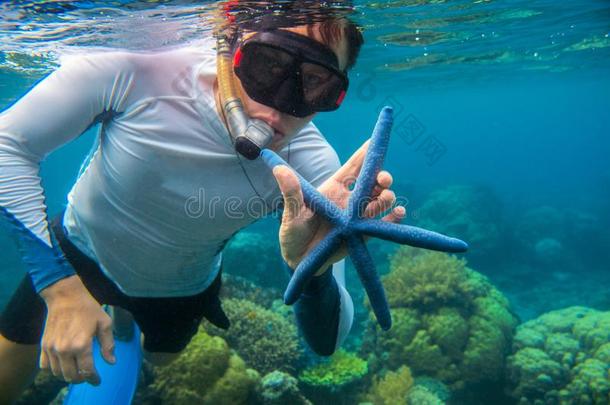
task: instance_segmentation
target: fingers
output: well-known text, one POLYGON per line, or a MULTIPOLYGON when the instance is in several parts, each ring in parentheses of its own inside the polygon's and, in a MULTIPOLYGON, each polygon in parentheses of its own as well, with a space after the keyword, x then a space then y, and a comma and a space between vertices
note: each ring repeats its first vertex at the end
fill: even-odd
POLYGON ((382 218, 382 220, 388 222, 399 223, 404 219, 406 215, 406 211, 405 207, 401 206, 397 206, 392 209, 392 211, 382 218))
POLYGON ((63 378, 62 370, 60 360, 57 355, 58 351, 54 345, 48 341, 46 331, 41 343, 41 351, 39 365, 41 369, 49 369, 55 377, 63 378))
POLYGON ((292 170, 285 166, 277 166, 272 170, 284 199, 284 211, 282 221, 286 224, 299 216, 304 206, 304 201, 302 192, 299 181, 297 177, 292 170))
POLYGON ((76 358, 77 366, 77 372, 82 381, 86 381, 95 386, 99 385, 101 381, 99 375, 94 367, 93 354, 90 345, 89 349, 76 358))
POLYGON ((390 188, 393 183, 393 179, 392 175, 388 172, 384 170, 383 170, 378 173, 377 178, 377 185, 378 185, 383 188, 390 188))
POLYGON ((370 201, 366 208, 364 212, 364 217, 369 218, 373 218, 377 216, 382 214, 390 209, 396 203, 396 198, 394 192, 385 188, 378 196, 370 201))
POLYGON ((100 342, 104 359, 110 363, 114 363, 114 340, 112 334, 112 320, 103 310, 100 305, 88 292, 78 277, 73 277, 62 280, 46 288, 43 296, 47 309, 47 316, 41 345, 40 368, 45 369, 50 369, 54 375, 67 381, 75 383, 89 381, 94 384, 100 380, 94 368, 92 350, 93 339, 96 335, 100 342))
POLYGON ((49 369, 50 367, 50 362, 46 353, 46 350, 44 349, 44 345, 41 345, 41 351, 39 361, 39 368, 42 369, 49 369))
POLYGON ((60 342, 52 345, 43 343, 39 364, 41 369, 50 369, 53 375, 70 383, 78 383, 87 381, 94 385, 98 385, 100 379, 93 367, 92 344, 92 339, 84 339, 81 341, 73 340, 67 343, 60 342))
POLYGON ((106 362, 110 364, 115 364, 116 360, 114 353, 114 338, 112 328, 112 322, 111 318, 106 315, 98 323, 96 335, 100 344, 102 356, 106 362))
POLYGON ((384 189, 388 189, 392 186, 393 182, 393 177, 389 172, 385 171, 380 171, 377 176, 376 181, 376 185, 373 191, 373 197, 375 197, 381 193, 384 189))
POLYGON ((63 378, 60 362, 55 352, 51 350, 47 350, 46 352, 46 356, 48 361, 48 366, 55 377, 64 379, 63 378))
POLYGON ((58 353, 57 358, 59 359, 59 363, 64 380, 68 382, 81 382, 82 378, 78 373, 78 369, 76 360, 73 353, 67 353, 58 353))

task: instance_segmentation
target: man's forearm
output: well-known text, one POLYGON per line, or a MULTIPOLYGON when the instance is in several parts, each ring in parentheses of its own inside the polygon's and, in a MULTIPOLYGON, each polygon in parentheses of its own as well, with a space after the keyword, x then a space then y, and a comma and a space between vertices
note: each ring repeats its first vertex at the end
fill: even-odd
POLYGON ((333 275, 332 269, 328 269, 322 276, 312 278, 294 307, 297 323, 309 346, 319 355, 331 355, 345 336, 351 325, 352 311, 344 307, 351 306, 351 299, 345 294, 341 293, 342 288, 333 275), (350 302, 342 305, 342 301, 350 300, 350 302), (341 318, 351 318, 346 320, 341 318))
POLYGON ((4 207, 0 206, 0 224, 7 223, 9 226, 18 245, 22 259, 25 264, 35 289, 38 293, 60 280, 75 275, 75 271, 65 258, 59 247, 52 243, 50 247, 41 239, 40 239, 4 207))

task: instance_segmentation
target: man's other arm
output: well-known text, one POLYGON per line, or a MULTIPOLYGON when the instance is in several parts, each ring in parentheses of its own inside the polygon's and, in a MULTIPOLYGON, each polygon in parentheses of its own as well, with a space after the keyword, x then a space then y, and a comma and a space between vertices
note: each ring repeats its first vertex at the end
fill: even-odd
POLYGON ((350 296, 344 286, 344 259, 333 265, 332 271, 326 271, 322 275, 313 277, 294 306, 294 310, 299 328, 308 344, 317 354, 327 356, 332 354, 338 349, 349 333, 353 320, 353 304, 350 296))
MULTIPOLYGON (((345 287, 345 261, 341 260, 332 266, 332 271, 327 271, 319 277, 314 277, 294 306, 297 324, 307 343, 315 352, 321 355, 331 355, 343 342, 350 331, 353 320, 353 305, 352 300, 345 287)), ((315 187, 319 186, 334 174, 341 166, 340 160, 334 150, 315 125, 311 123, 305 127, 285 149, 282 154, 286 157, 289 164, 315 187)))
MULTIPOLYGON (((16 219, 12 223, 31 232, 33 238, 38 238, 44 247, 52 248, 43 188, 39 174, 40 163, 49 153, 78 136, 108 112, 120 112, 126 106, 134 76, 128 59, 115 52, 104 54, 76 56, 64 60, 61 67, 38 83, 24 96, 0 114, 0 206, 16 219)), ((51 369, 54 375, 67 381, 78 382, 85 380, 95 384, 99 379, 93 365, 91 350, 92 337, 96 334, 101 343, 104 359, 113 362, 111 321, 87 290, 64 259, 62 266, 33 266, 29 271, 36 290, 45 301, 48 310, 41 347, 40 367, 51 369), (75 367, 78 363, 81 373, 75 367)))

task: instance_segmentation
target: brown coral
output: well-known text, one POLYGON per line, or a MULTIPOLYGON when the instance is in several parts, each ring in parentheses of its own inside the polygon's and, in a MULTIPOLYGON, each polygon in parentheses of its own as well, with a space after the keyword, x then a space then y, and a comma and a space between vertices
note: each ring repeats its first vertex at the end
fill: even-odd
POLYGON ((383 378, 375 377, 372 385, 369 391, 365 397, 366 400, 374 405, 393 405, 406 404, 407 400, 407 395, 413 384, 413 378, 410 370, 407 366, 403 366, 394 372, 387 372, 383 378))
POLYGON ((232 354, 226 342, 221 337, 211 337, 201 329, 178 359, 167 366, 155 369, 155 380, 151 388, 158 393, 162 400, 175 405, 206 404, 245 404, 254 393, 261 376, 255 371, 246 367, 244 362, 237 354, 232 354))
POLYGON ((369 360, 373 368, 380 370, 394 370, 406 364, 416 376, 425 375, 436 378, 458 390, 475 383, 486 382, 499 383, 503 377, 504 360, 509 350, 517 319, 510 311, 507 299, 482 275, 466 267, 465 262, 451 255, 402 247, 391 261, 391 272, 383 279, 393 319, 393 327, 385 333, 371 323, 367 339, 368 349, 374 353, 369 360))
POLYGON ((204 325, 210 334, 223 337, 234 350, 245 360, 246 364, 263 374, 276 370, 292 371, 295 363, 303 353, 296 326, 282 315, 275 313, 247 300, 237 299, 223 300, 223 307, 232 324, 228 330, 223 330, 208 324, 204 325))

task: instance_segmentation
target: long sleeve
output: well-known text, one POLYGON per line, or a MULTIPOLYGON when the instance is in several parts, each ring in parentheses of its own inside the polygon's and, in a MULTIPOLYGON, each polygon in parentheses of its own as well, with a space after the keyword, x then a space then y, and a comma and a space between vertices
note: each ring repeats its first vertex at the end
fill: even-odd
POLYGON ((48 227, 44 194, 39 175, 39 165, 46 155, 81 134, 107 111, 118 111, 122 108, 132 80, 127 60, 116 56, 118 53, 100 54, 84 56, 74 56, 64 59, 61 67, 34 86, 28 93, 6 110, 0 114, 0 207, 4 208, 36 236, 50 246, 51 242, 48 227))

